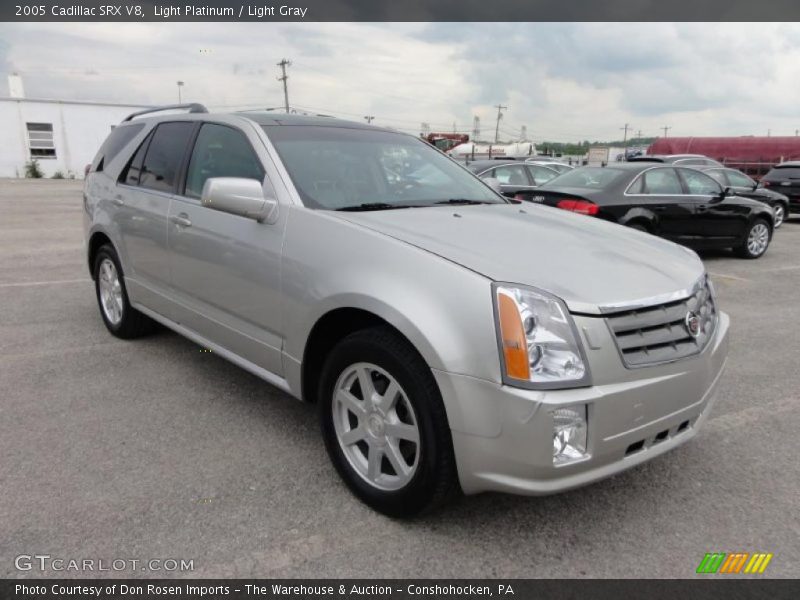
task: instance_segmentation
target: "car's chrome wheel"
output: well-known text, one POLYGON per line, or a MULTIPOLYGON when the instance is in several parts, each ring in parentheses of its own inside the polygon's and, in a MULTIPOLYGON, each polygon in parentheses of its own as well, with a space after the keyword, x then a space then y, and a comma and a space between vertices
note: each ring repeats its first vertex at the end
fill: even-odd
POLYGON ((334 388, 332 412, 334 426, 338 442, 350 466, 368 484, 380 490, 388 491, 402 489, 412 480, 418 468, 420 457, 420 433, 416 414, 405 392, 393 376, 377 365, 361 362, 347 367, 340 375, 334 388))
POLYGON ((747 249, 752 256, 759 256, 765 252, 769 244, 770 233, 767 225, 761 222, 757 222, 750 230, 747 240, 747 249))
POLYGON ((118 325, 122 319, 123 315, 123 301, 122 288, 119 275, 115 265, 110 258, 104 258, 99 266, 98 279, 98 286, 101 305, 105 316, 112 325, 118 325))
POLYGON ((785 210, 782 204, 778 204, 773 208, 774 214, 774 227, 777 228, 781 226, 785 219, 786 215, 785 210))

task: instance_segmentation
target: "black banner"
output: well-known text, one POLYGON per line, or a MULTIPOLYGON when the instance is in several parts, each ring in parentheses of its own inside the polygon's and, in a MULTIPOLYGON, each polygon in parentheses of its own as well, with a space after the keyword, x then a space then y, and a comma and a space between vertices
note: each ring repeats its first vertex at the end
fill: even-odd
POLYGON ((100 22, 105 21, 133 22, 176 21, 248 21, 252 22, 291 21, 351 21, 374 22, 482 21, 487 22, 607 21, 624 22, 651 21, 696 22, 733 21, 800 21, 800 3, 795 0, 701 0, 570 0, 566 3, 546 0, 292 0, 286 3, 261 0, 3 0, 0 4, 0 21, 100 22))
POLYGON ((255 598, 292 600, 313 599, 352 600, 356 599, 387 600, 406 600, 426 598, 453 598, 457 599, 500 598, 578 600, 644 598, 651 600, 682 600, 705 599, 747 600, 752 599, 788 600, 800 597, 800 580, 739 579, 732 577, 689 580, 393 580, 214 580, 208 579, 186 580, 117 580, 111 579, 85 580, 0 580, 0 598, 12 600, 36 599, 43 600, 116 600, 126 598, 134 600, 209 599, 251 600, 255 598))

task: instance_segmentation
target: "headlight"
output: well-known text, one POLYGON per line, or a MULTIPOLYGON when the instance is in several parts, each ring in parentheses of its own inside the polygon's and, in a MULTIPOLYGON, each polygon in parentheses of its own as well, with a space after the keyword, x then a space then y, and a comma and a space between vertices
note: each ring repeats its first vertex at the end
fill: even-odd
POLYGON ((513 287, 497 283, 494 287, 500 349, 505 383, 522 387, 538 387, 542 388, 573 387, 589 384, 589 374, 571 317, 562 302, 549 294, 528 288, 513 287))

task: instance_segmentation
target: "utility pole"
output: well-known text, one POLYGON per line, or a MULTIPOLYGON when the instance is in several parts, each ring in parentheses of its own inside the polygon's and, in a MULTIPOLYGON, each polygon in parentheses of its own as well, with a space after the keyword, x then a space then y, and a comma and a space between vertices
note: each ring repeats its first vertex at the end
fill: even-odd
POLYGON ((287 114, 290 112, 289 106, 288 91, 288 86, 287 84, 288 76, 286 73, 286 67, 291 66, 292 62, 284 58, 281 62, 277 63, 277 66, 281 67, 282 77, 276 78, 283 83, 284 94, 285 104, 285 110, 287 114))
POLYGON ((665 126, 660 128, 661 129, 664 131, 664 138, 668 137, 667 136, 667 132, 673 127, 669 126, 665 126))
POLYGON ((183 85, 184 87, 184 82, 182 81, 177 81, 178 95, 178 104, 182 104, 182 96, 181 92, 183 85))
POLYGON ((638 130, 637 135, 637 140, 641 140, 642 138, 642 131, 640 130, 638 130))
POLYGON ((768 129, 767 133, 767 137, 771 137, 771 129, 768 129))
POLYGON ((430 124, 426 122, 422 122, 421 125, 421 131, 422 137, 423 137, 427 136, 430 132, 430 124))
POLYGON ((527 128, 524 124, 521 127, 520 137, 520 141, 527 141, 527 128))
POLYGON ((366 115, 368 116, 364 116, 365 121, 369 124, 373 121, 375 117, 370 115, 366 115))
POLYGON ((620 129, 624 130, 624 138, 623 142, 624 156, 624 161, 627 161, 627 138, 628 130, 632 128, 631 127, 627 122, 622 129, 621 127, 620 129))
POLYGON ((480 117, 476 115, 473 118, 472 141, 477 141, 480 135, 480 117))
POLYGON ((498 109, 496 124, 495 143, 497 143, 499 139, 499 123, 502 117, 502 111, 507 109, 509 107, 499 104, 494 106, 498 109))

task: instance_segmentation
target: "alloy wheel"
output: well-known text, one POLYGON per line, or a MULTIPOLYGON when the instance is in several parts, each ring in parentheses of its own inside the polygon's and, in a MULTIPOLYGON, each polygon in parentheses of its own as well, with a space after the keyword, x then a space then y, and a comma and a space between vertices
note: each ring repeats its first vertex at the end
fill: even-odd
POLYGON ((122 288, 118 272, 114 263, 108 258, 104 258, 101 263, 98 272, 98 286, 101 305, 105 316, 112 325, 116 325, 120 323, 123 313, 123 303, 122 288))
POLYGON ((766 224, 758 222, 752 227, 748 236, 747 243, 747 248, 751 255, 758 256, 765 252, 769 243, 769 230, 766 224))
POLYGON ((420 459, 420 432, 416 414, 406 394, 395 378, 386 371, 374 364, 362 362, 347 367, 339 377, 335 386, 332 401, 333 422, 338 442, 350 466, 362 479, 375 488, 386 491, 399 490, 408 484, 416 473, 420 459))

